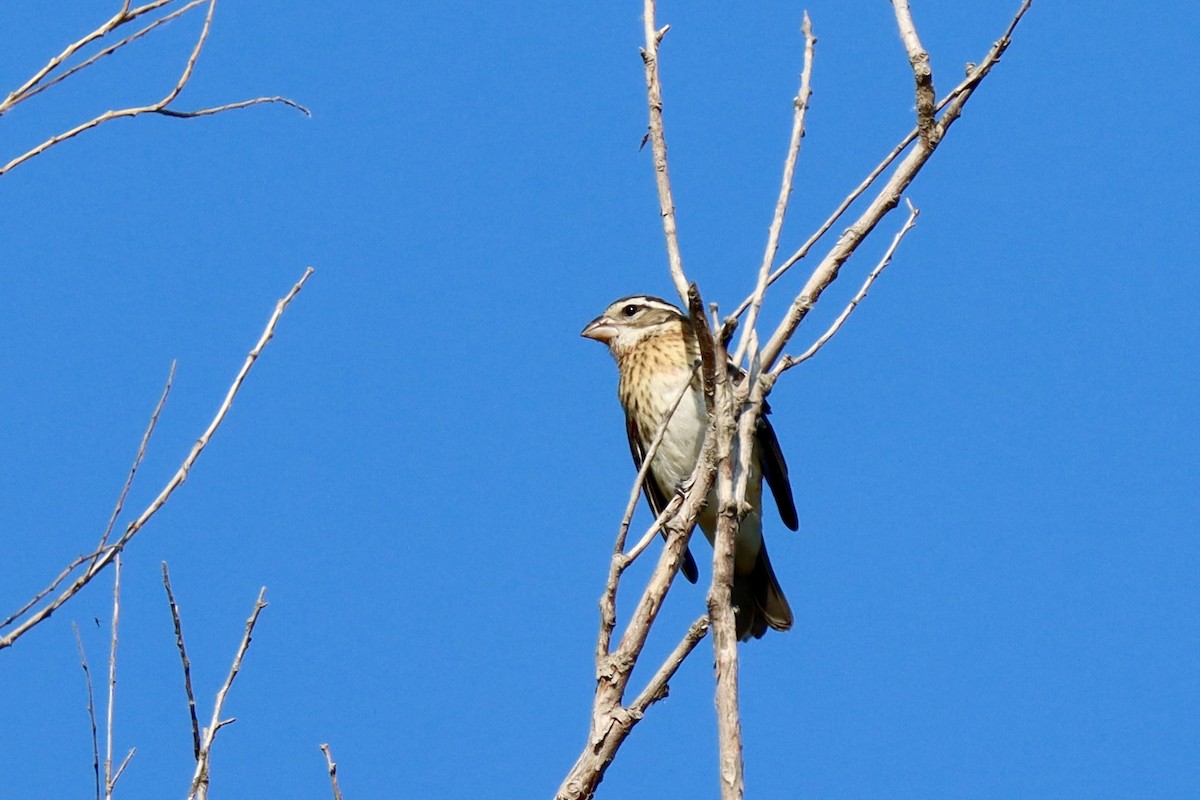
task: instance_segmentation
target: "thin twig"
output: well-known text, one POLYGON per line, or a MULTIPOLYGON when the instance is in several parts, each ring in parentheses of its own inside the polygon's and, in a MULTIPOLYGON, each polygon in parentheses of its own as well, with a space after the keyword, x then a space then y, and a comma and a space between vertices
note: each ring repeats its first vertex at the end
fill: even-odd
POLYGON ((333 794, 334 800, 342 800, 342 795, 338 786, 337 773, 337 767, 332 757, 329 745, 325 743, 318 745, 325 756, 333 794))
POLYGON ((88 560, 95 561, 104 551, 107 540, 122 509, 124 502, 131 487, 134 476, 144 456, 148 443, 171 388, 176 365, 173 360, 163 392, 153 412, 124 485, 96 550, 89 554, 79 557, 64 569, 49 586, 45 588, 19 609, 0 623, 0 629, 6 628, 49 594, 78 567, 88 560))
POLYGON ((882 272, 890 264, 899 245, 907 233, 915 226, 920 210, 914 207, 910 201, 906 201, 910 212, 902 228, 897 232, 888 248, 855 295, 827 330, 805 352, 798 356, 784 356, 779 371, 781 373, 813 357, 840 329, 846 320, 867 295, 872 285, 882 272))
POLYGON ((746 354, 764 298, 772 265, 778 252, 779 240, 793 186, 795 167, 805 129, 806 114, 812 94, 811 82, 816 40, 808 13, 804 12, 802 27, 805 45, 800 87, 794 101, 793 124, 785 161, 780 190, 768 233, 768 237, 754 292, 751 296, 747 317, 740 341, 733 358, 734 364, 741 364, 746 354))
POLYGON ((119 12, 105 23, 79 40, 69 45, 57 56, 52 59, 21 86, 9 94, 4 101, 0 103, 0 116, 15 105, 30 96, 31 90, 64 62, 78 51, 92 42, 102 38, 115 29, 149 12, 175 1, 176 0, 155 0, 134 10, 129 11, 129 2, 125 2, 119 12))
POLYGON ((127 479, 119 496, 104 532, 100 540, 97 554, 104 549, 114 525, 122 510, 125 501, 137 471, 145 455, 148 444, 169 394, 175 373, 177 362, 173 359, 163 391, 156 405, 140 443, 133 463, 127 475, 127 479))
MULTIPOLYGON (((673 401, 643 457, 642 463, 635 478, 631 492, 617 535, 605 589, 600 602, 601 622, 596 651, 598 669, 603 668, 603 663, 609 653, 612 633, 615 627, 617 589, 623 570, 649 545, 648 541, 627 555, 624 551, 629 526, 640 495, 654 459, 660 447, 671 419, 690 388, 690 379, 681 389, 673 401)), ((650 537, 670 514, 663 508, 650 532, 650 537)))
POLYGON ((108 111, 69 130, 51 137, 23 154, 16 157, 0 168, 1 175, 58 144, 114 119, 135 117, 144 114, 162 114, 175 117, 192 118, 255 105, 278 102, 297 109, 310 116, 310 112, 298 103, 281 97, 262 97, 189 112, 180 112, 167 108, 179 95, 190 80, 201 52, 208 38, 217 0, 207 0, 209 7, 203 25, 180 76, 168 93, 160 100, 153 104, 108 111))
POLYGON ((115 772, 112 781, 114 787, 137 751, 135 746, 127 754, 115 772))
POLYGON ((191 9, 210 1, 208 0, 192 0, 188 4, 158 19, 122 40, 98 52, 84 61, 45 83, 39 85, 24 94, 21 100, 29 99, 63 81, 101 59, 129 44, 145 36, 157 28, 177 18, 191 9))
POLYGON ((167 562, 163 561, 161 565, 164 586, 168 600, 173 622, 177 646, 181 659, 192 732, 194 758, 199 759, 200 743, 200 734, 195 701, 190 672, 190 662, 188 658, 184 642, 180 617, 170 581, 167 562))
POLYGON ((78 626, 73 622, 72 626, 81 661, 81 665, 85 676, 88 698, 87 709, 90 723, 93 758, 93 767, 95 779, 95 800, 100 800, 101 796, 98 739, 98 732, 95 712, 93 683, 78 626))
POLYGON ((669 682, 687 657, 703 639, 709 630, 709 619, 705 616, 694 621, 676 647, 663 663, 641 692, 629 706, 631 711, 642 715, 648 707, 668 695, 669 682))
POLYGON ((223 727, 235 721, 233 718, 222 720, 220 716, 224 702, 233 683, 241 668, 242 661, 250 645, 253 631, 261 611, 268 606, 264 601, 266 586, 260 589, 253 609, 246 623, 245 631, 236 653, 230 670, 216 697, 210 722, 203 732, 196 768, 188 795, 189 799, 204 800, 207 796, 211 751, 217 732, 223 727))
MULTIPOLYGON (((780 365, 776 363, 794 332, 824 291, 837 277, 841 267, 879 223, 899 202, 902 195, 935 150, 923 141, 908 153, 856 221, 847 229, 814 270, 763 349, 762 362, 770 380, 778 377, 780 365)), ((983 61, 973 70, 961 92, 948 103, 945 112, 937 122, 932 141, 941 141, 974 91, 1010 44, 1012 32, 1030 5, 1031 0, 1024 0, 1002 38, 995 43, 983 61)))
POLYGON ((683 501, 683 495, 675 493, 672 498, 634 546, 624 553, 622 558, 617 560, 620 570, 624 570, 646 550, 656 534, 660 531, 662 525, 674 515, 683 501))
MULTIPOLYGON (((814 246, 837 222, 857 199, 862 196, 887 169, 921 134, 915 126, 871 171, 854 190, 847 195, 814 233, 782 264, 772 272, 768 280, 768 286, 772 285, 797 263, 805 258, 814 246)), ((971 93, 999 59, 1009 44, 1017 24, 1029 8, 1032 0, 1026 0, 1015 15, 1002 37, 998 40, 982 63, 969 69, 967 77, 935 105, 934 112, 939 113, 948 105, 971 93)), ((753 298, 753 294, 744 299, 731 315, 736 318, 741 316, 748 308, 753 298)))
POLYGON ((7 635, 0 638, 0 650, 9 647, 24 634, 51 615, 99 574, 124 548, 130 541, 169 499, 175 490, 185 482, 191 469, 227 415, 237 394, 251 369, 274 334, 278 322, 287 307, 303 287, 314 271, 310 266, 285 297, 279 300, 260 338, 247 357, 227 392, 224 400, 207 428, 196 441, 179 469, 159 494, 136 520, 130 523, 121 537, 107 548, 102 556, 94 561, 63 593, 37 611, 7 635))
POLYGON ((51 583, 15 612, 0 623, 0 630, 4 629, 21 617, 31 608, 52 592, 78 567, 103 552, 102 548, 94 552, 80 556, 70 563, 63 570, 51 583))
POLYGON ((669 176, 666 143, 662 112, 663 102, 658 62, 659 45, 670 27, 657 28, 655 18, 655 0, 644 0, 643 18, 645 39, 645 46, 641 52, 645 70, 649 115, 648 132, 653 154, 656 183, 667 250, 670 275, 680 299, 687 301, 688 281, 684 272, 678 238, 675 209, 669 176))
POLYGON ((122 567, 122 561, 119 555, 114 560, 113 606, 111 623, 107 705, 106 714, 105 800, 111 800, 112 792, 115 782, 112 769, 113 733, 115 701, 116 671, 120 601, 120 579, 122 567))
POLYGON ((265 96, 191 111, 178 111, 168 108, 154 109, 153 113, 174 118, 187 119, 201 117, 263 104, 279 103, 298 110, 306 116, 311 117, 312 113, 310 109, 288 98, 281 96, 265 96))

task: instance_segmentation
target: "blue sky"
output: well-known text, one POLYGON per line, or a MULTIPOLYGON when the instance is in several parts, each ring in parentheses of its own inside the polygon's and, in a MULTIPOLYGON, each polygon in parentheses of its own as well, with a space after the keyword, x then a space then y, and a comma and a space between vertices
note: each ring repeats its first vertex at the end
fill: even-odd
MULTIPOLYGON (((259 586, 269 597, 214 752, 213 792, 228 797, 328 797, 319 741, 331 743, 346 797, 550 797, 582 746, 590 713, 596 605, 632 473, 609 356, 577 332, 613 298, 638 291, 671 296, 648 152, 637 150, 645 125, 639 3, 556 4, 225 2, 182 108, 283 93, 313 109, 312 119, 275 106, 199 120, 121 120, 67 143, 0 178, 0 416, 5 555, 0 611, 13 611, 101 532, 173 358, 176 384, 127 506, 140 511, 158 492, 207 423, 275 303, 311 263, 316 269, 190 479, 126 553, 115 751, 139 748, 117 794, 182 797, 191 773, 190 732, 158 563, 170 562, 203 715, 226 672, 259 586)), ((798 618, 795 630, 744 646, 742 668, 747 787, 753 797, 1182 797, 1200 794, 1200 548, 1197 211, 1196 8, 1036 2, 1004 59, 908 194, 923 214, 893 264, 837 339, 773 392, 774 421, 791 466, 802 531, 767 527, 773 562, 798 618)), ((663 4, 667 128, 685 267, 710 299, 730 308, 748 292, 770 218, 800 65, 800 5, 663 4)), ((808 5, 819 39, 812 108, 783 249, 794 249, 912 124, 911 76, 886 3, 808 5)), ((95 671, 104 661, 111 583, 102 579, 0 658, 0 798, 89 796, 92 791, 85 691, 69 623, 78 621, 95 671)), ((710 649, 704 643, 628 742, 601 788, 601 797, 717 796, 710 649)), ((172 83, 201 19, 194 16, 0 119, 5 158, 104 109, 157 99, 172 83)), ((117 2, 27 4, 0 10, 0 84, 6 92, 117 7, 117 2)), ((939 88, 947 90, 1003 30, 1017 2, 913 3, 939 88)), ((844 305, 902 220, 895 217, 849 266, 795 340, 804 347, 844 305)), ((703 606, 703 590, 681 583, 670 594, 649 655, 663 655, 703 606)), ((807 271, 781 282, 765 314, 773 321, 807 271)))

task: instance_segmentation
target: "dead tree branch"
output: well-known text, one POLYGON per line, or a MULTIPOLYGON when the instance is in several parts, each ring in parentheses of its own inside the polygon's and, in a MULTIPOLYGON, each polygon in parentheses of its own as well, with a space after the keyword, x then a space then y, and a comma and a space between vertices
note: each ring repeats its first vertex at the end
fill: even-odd
MULTIPOLYGON (((805 258, 818 241, 824 237, 857 199, 863 195, 875 182, 920 135, 919 129, 914 127, 871 171, 856 188, 843 199, 829 216, 790 257, 772 272, 768 280, 768 286, 772 285, 797 263, 805 258)), ((998 61, 1011 42, 1011 37, 1017 25, 1030 7, 1031 1, 1023 2, 1004 33, 981 63, 968 65, 967 77, 935 105, 934 112, 939 113, 952 103, 956 104, 956 115, 961 113, 963 97, 973 91, 998 61)), ((750 295, 737 307, 732 316, 740 318, 752 301, 754 295, 750 295)))
POLYGON ((192 732, 194 758, 199 760, 201 741, 194 694, 192 685, 190 663, 187 654, 183 636, 181 620, 171 585, 167 563, 163 561, 161 565, 163 581, 171 613, 176 639, 176 645, 180 655, 192 732))
POLYGON ((979 84, 998 61, 1011 42, 1011 34, 1030 5, 1031 0, 1024 0, 1004 34, 993 46, 987 55, 950 97, 931 137, 918 139, 868 206, 842 235, 814 270, 802 290, 794 299, 790 307, 763 349, 763 367, 772 381, 780 375, 782 365, 776 363, 794 332, 824 291, 837 277, 841 267, 884 217, 898 204, 902 194, 931 156, 979 84))
POLYGON ((84 648, 78 626, 72 622, 73 630, 85 677, 88 699, 87 709, 90 723, 92 750, 93 754, 93 768, 95 780, 95 800, 100 800, 101 796, 100 770, 98 740, 98 730, 95 712, 94 695, 94 687, 84 648))
MULTIPOLYGON (((656 522, 666 533, 666 545, 615 649, 610 652, 597 651, 597 686, 593 704, 592 720, 587 744, 555 796, 561 800, 591 798, 619 748, 650 705, 666 696, 668 682, 708 630, 707 617, 696 621, 631 704, 625 706, 624 698, 634 668, 641 654, 650 630, 672 581, 679 570, 696 518, 704 506, 713 483, 715 470, 715 439, 709 432, 686 490, 676 495, 656 522)), ((688 290, 688 304, 695 324, 703 328, 700 366, 706 403, 712 405, 717 361, 711 345, 713 339, 698 290, 693 283, 688 290)), ((601 611, 602 638, 608 621, 607 588, 601 611)))
POLYGON ((741 338, 733 359, 734 364, 741 364, 746 355, 750 339, 754 332, 767 287, 772 265, 778 252, 779 242, 793 185, 795 168, 805 130, 806 115, 812 93, 811 83, 816 41, 809 16, 805 11, 802 26, 802 34, 804 38, 804 59, 799 90, 793 101, 794 110, 792 130, 785 160, 780 190, 772 220, 769 227, 766 247, 759 270, 755 289, 748 302, 748 312, 741 338))
POLYGON ((323 743, 318 746, 325 756, 327 764, 328 773, 330 777, 331 786, 334 800, 342 800, 342 795, 338 786, 337 773, 337 767, 332 757, 330 748, 327 743, 323 743))
POLYGON ((781 266, 772 271, 790 196, 811 93, 815 38, 807 14, 804 21, 804 63, 780 189, 753 292, 714 334, 718 322, 714 306, 711 325, 695 284, 689 284, 682 267, 662 122, 662 88, 659 76, 659 46, 669 26, 657 27, 654 0, 644 0, 644 61, 650 122, 647 138, 653 145, 655 175, 671 280, 687 304, 701 350, 703 386, 709 426, 691 479, 632 549, 624 551, 629 522, 653 454, 644 459, 622 521, 601 606, 601 629, 597 644, 597 684, 588 743, 559 790, 557 798, 591 798, 616 752, 649 705, 666 693, 666 682, 711 627, 717 668, 716 694, 722 799, 739 800, 744 794, 738 691, 738 659, 735 618, 731 601, 736 537, 749 506, 746 499, 754 467, 756 430, 766 398, 782 371, 810 357, 835 335, 874 284, 915 222, 918 211, 909 203, 909 217, 849 305, 809 350, 795 358, 781 355, 794 332, 843 264, 901 198, 903 193, 939 144, 976 87, 1002 55, 1031 0, 1025 0, 1002 37, 962 84, 936 104, 929 55, 921 46, 906 0, 893 0, 897 24, 912 66, 916 86, 918 125, 838 207, 801 249, 781 266), (708 595, 708 615, 695 622, 656 675, 631 705, 623 703, 629 677, 678 565, 692 528, 711 491, 717 499, 713 576, 708 595), (809 252, 858 198, 895 165, 870 203, 819 264, 769 339, 757 330, 766 289, 809 252), (615 597, 624 566, 647 548, 658 525, 667 531, 667 544, 616 648, 610 647, 616 623, 615 597), (727 345, 740 314, 750 311, 732 362, 746 365, 743 376, 727 371, 727 345))
POLYGON ((840 329, 850 315, 864 299, 877 278, 890 263, 902 240, 915 225, 920 212, 910 201, 906 201, 910 212, 902 228, 897 232, 888 248, 864 281, 860 289, 830 326, 805 352, 798 356, 784 356, 781 360, 782 365, 781 372, 802 363, 815 355, 840 329))
MULTIPOLYGON (((46 619, 78 593, 109 565, 186 480, 193 466, 227 415, 238 392, 261 353, 273 336, 279 319, 314 271, 309 266, 301 278, 277 304, 262 334, 235 377, 213 419, 194 444, 178 470, 162 490, 137 519, 130 523, 120 538, 100 550, 98 557, 93 558, 84 571, 61 594, 26 618, 8 634, 0 638, 0 650, 10 647, 23 635, 46 619)), ((88 560, 91 556, 76 560, 76 567, 88 560)))
POLYGON ((106 800, 111 800, 113 788, 116 781, 113 771, 113 733, 115 709, 116 665, 120 611, 120 581, 122 569, 122 561, 119 554, 114 560, 113 596, 110 639, 110 654, 108 666, 108 688, 106 714, 105 796, 106 800))
POLYGON ((655 175, 663 227, 665 235, 670 275, 679 297, 686 303, 689 283, 684 272, 678 238, 675 210, 668 170, 667 147, 663 123, 663 103, 661 82, 659 72, 659 47, 670 26, 657 28, 655 20, 655 0, 644 0, 643 18, 645 39, 645 45, 641 52, 645 70, 649 113, 648 134, 652 147, 655 175))
POLYGON ((900 35, 906 51, 914 75, 916 102, 917 128, 921 137, 930 148, 937 146, 936 129, 934 121, 935 92, 929 54, 921 44, 911 13, 908 0, 892 0, 900 35))
POLYGON ((217 733, 221 728, 234 722, 236 718, 221 719, 221 712, 228 693, 241 667, 242 661, 250 645, 254 628, 261 611, 268 606, 264 601, 266 587, 261 587, 252 612, 246 622, 245 632, 234 658, 231 668, 215 699, 213 711, 209 725, 203 731, 195 770, 187 800, 206 800, 210 776, 211 751, 217 733))
MULTIPOLYGON (((190 81, 198 59, 210 33, 217 0, 202 0, 209 4, 203 25, 180 75, 169 91, 158 101, 150 104, 107 111, 64 132, 54 135, 0 167, 2 175, 51 148, 84 132, 116 119, 136 117, 145 114, 159 114, 165 116, 187 118, 203 116, 260 104, 279 103, 292 107, 309 116, 310 112, 298 103, 283 97, 262 97, 191 111, 180 111, 170 107, 190 81)), ((171 3, 176 0, 157 0, 132 10, 127 1, 114 17, 78 41, 71 44, 0 103, 0 116, 17 104, 62 81, 127 44, 146 35, 166 22, 197 6, 196 2, 189 3, 51 80, 45 79, 82 48, 146 14, 171 3)))

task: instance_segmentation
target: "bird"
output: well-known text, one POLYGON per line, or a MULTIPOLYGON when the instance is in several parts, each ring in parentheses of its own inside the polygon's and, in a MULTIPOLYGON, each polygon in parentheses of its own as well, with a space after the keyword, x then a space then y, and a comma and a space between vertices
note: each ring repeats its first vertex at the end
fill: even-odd
MULTIPOLYGON (((675 399, 688 387, 667 428, 644 481, 643 493, 656 518, 682 482, 690 477, 700 453, 708 424, 701 377, 696 367, 700 354, 696 332, 689 317, 675 305, 651 295, 632 295, 616 300, 583 328, 580 336, 606 344, 618 368, 618 397, 625 413, 627 435, 635 467, 640 470, 648 449, 675 399)), ((787 465, 775 433, 766 415, 770 411, 765 402, 757 425, 746 498, 750 508, 741 521, 736 540, 732 593, 738 640, 762 637, 768 628, 786 632, 793 624, 793 613, 774 573, 762 534, 762 483, 765 477, 785 527, 798 531, 798 516, 790 484, 787 465)), ((696 521, 711 544, 715 535, 717 520, 715 486, 696 521)), ((696 583, 698 575, 695 560, 688 550, 681 568, 688 581, 696 583)), ((736 382, 744 378, 743 372, 730 363, 731 375, 736 382)))

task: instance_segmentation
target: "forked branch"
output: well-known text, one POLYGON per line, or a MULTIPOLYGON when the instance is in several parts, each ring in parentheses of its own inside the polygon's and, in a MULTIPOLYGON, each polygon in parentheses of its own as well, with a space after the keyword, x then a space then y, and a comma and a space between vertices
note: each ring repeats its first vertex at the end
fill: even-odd
MULTIPOLYGON (((277 304, 259 340, 247 356, 211 422, 194 444, 178 470, 159 494, 135 520, 128 525, 124 533, 114 542, 98 549, 98 553, 78 559, 72 564, 77 567, 89 562, 83 572, 57 597, 26 617, 8 634, 0 638, 0 650, 10 647, 23 635, 49 617, 87 585, 111 563, 169 499, 176 489, 184 483, 190 471, 227 415, 244 381, 269 341, 273 338, 276 327, 285 310, 312 275, 313 269, 309 266, 301 278, 277 304)), ((66 576, 61 575, 52 586, 57 586, 66 576)), ((26 608, 33 608, 40 600, 26 605, 26 608)), ((52 589, 39 594, 39 598, 46 596, 52 589)), ((13 615, 13 623, 24 615, 13 615)))
POLYGON ((655 175, 671 280, 688 307, 701 349, 703 384, 709 427, 686 490, 675 497, 644 536, 628 551, 624 550, 629 521, 654 451, 646 456, 630 496, 618 537, 601 606, 601 630, 597 645, 597 684, 588 743, 558 792, 558 799, 592 797, 610 761, 650 704, 665 694, 668 680, 711 627, 716 660, 721 789, 723 800, 739 800, 743 796, 740 724, 738 709, 736 625, 731 599, 734 545, 744 511, 752 470, 756 427, 768 393, 783 370, 812 356, 839 330, 889 263, 919 214, 910 203, 908 219, 849 304, 824 334, 802 356, 786 358, 781 354, 798 327, 845 262, 895 205, 960 113, 970 95, 1002 55, 1031 0, 1025 0, 999 41, 965 81, 936 103, 929 56, 920 43, 907 0, 893 0, 898 28, 913 70, 917 102, 917 127, 889 154, 789 261, 772 271, 788 204, 811 91, 813 54, 816 40, 806 14, 804 28, 805 56, 781 186, 754 290, 715 335, 704 307, 694 284, 689 284, 682 267, 662 121, 662 90, 659 74, 659 46, 668 28, 656 24, 654 0, 644 0, 644 61, 650 122, 647 138, 653 145, 655 175), (697 514, 715 485, 718 506, 713 575, 708 598, 708 615, 696 621, 644 689, 630 705, 624 702, 629 677, 679 563, 697 514), (904 154, 867 207, 824 257, 762 348, 758 323, 766 289, 809 252, 843 215, 904 154), (616 648, 610 646, 616 622, 616 589, 626 563, 647 548, 658 524, 668 532, 666 546, 616 648), (750 310, 733 361, 746 366, 743 380, 729 381, 725 345, 738 317, 750 310))
MULTIPOLYGON (((0 168, 1 175, 59 144, 89 130, 116 119, 137 117, 146 113, 183 118, 204 116, 261 104, 278 103, 289 106, 311 116, 307 109, 288 98, 277 96, 261 97, 190 111, 180 111, 170 107, 191 79, 198 59, 209 35, 217 0, 202 0, 209 4, 203 25, 180 75, 169 91, 159 101, 145 105, 107 111, 68 130, 52 136, 36 146, 10 160, 0 168)), ((197 6, 196 2, 189 3, 51 80, 46 80, 51 73, 82 48, 145 14, 169 4, 175 0, 157 0, 132 10, 126 2, 114 17, 91 33, 69 46, 0 103, 0 115, 19 103, 58 83, 129 43, 149 33, 164 23, 197 6)))
POLYGON ((216 736, 220 729, 235 722, 234 718, 222 719, 221 714, 226 698, 239 671, 243 660, 252 640, 252 634, 260 613, 268 606, 264 600, 266 588, 264 585, 260 590, 251 613, 246 623, 244 635, 240 643, 229 671, 224 682, 217 693, 209 725, 203 730, 196 766, 187 800, 206 800, 210 777, 211 752, 216 736))

